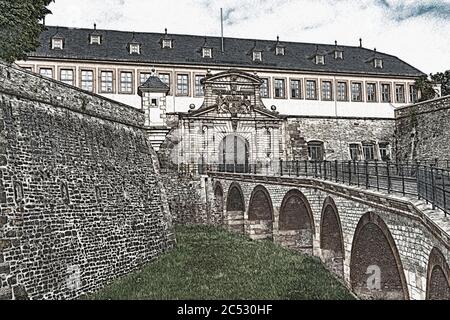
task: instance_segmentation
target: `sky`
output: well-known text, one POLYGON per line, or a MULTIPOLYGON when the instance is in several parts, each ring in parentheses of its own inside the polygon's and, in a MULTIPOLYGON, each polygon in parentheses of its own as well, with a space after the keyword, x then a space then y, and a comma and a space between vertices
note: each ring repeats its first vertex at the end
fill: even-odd
POLYGON ((169 33, 220 36, 220 7, 224 12, 224 37, 232 37, 276 40, 277 34, 282 41, 291 41, 334 44, 335 39, 341 45, 359 45, 359 38, 363 38, 363 46, 397 56, 427 74, 450 70, 450 0, 264 0, 100 0, 57 0, 48 7, 54 13, 46 18, 47 25, 87 28, 92 28, 95 21, 98 29, 107 29, 142 32, 163 32, 166 27, 169 33))

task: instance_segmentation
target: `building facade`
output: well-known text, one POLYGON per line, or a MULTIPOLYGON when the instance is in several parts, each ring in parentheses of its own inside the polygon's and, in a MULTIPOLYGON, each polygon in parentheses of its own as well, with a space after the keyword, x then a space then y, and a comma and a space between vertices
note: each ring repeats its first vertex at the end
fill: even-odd
POLYGON ((162 153, 177 163, 212 163, 222 165, 270 164, 282 159, 291 160, 307 159, 312 160, 334 159, 385 160, 391 159, 395 109, 417 101, 419 94, 414 86, 415 80, 425 74, 398 58, 363 47, 361 40, 359 46, 330 45, 276 41, 178 35, 163 33, 137 33, 105 30, 47 27, 40 37, 41 46, 24 61, 17 61, 18 65, 28 70, 132 106, 146 112, 146 123, 157 150, 171 129, 162 153), (148 81, 152 76, 157 78, 167 87, 154 91, 148 81))

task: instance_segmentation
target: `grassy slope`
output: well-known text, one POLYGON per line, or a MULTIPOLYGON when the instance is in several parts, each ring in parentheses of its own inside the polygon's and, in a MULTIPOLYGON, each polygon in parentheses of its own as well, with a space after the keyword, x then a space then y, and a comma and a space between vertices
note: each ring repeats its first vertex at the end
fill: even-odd
POLYGON ((304 256, 282 248, 269 241, 251 241, 245 237, 231 234, 221 229, 206 227, 177 227, 178 248, 142 269, 119 280, 88 299, 156 299, 160 300, 193 299, 252 299, 271 300, 290 299, 353 299, 350 294, 316 259, 304 256))

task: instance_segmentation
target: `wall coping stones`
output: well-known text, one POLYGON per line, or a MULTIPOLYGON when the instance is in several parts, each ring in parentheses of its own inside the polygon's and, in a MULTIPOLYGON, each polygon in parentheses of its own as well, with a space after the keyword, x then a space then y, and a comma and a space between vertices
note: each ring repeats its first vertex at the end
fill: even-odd
POLYGON ((144 126, 144 112, 131 106, 104 97, 61 82, 56 80, 45 77, 35 73, 24 70, 17 66, 13 65, 8 65, 0 60, 0 92, 33 101, 40 102, 63 108, 69 109, 72 111, 123 124, 130 126, 141 128, 144 126))
POLYGON ((411 110, 414 110, 416 114, 421 114, 439 111, 439 110, 443 110, 450 109, 450 95, 445 96, 441 97, 435 99, 429 100, 414 104, 400 107, 395 110, 395 119, 401 119, 410 116, 411 110))

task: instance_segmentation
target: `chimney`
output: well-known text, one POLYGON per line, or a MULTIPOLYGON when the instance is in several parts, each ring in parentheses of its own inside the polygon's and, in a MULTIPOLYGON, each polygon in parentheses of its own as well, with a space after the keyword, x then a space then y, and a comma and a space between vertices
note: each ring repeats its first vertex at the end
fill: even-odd
POLYGON ((335 45, 337 48, 338 43, 335 39, 335 45))
POLYGON ((95 22, 94 25, 94 30, 96 30, 97 26, 95 22))
POLYGON ((362 48, 362 38, 360 38, 359 41, 360 42, 359 47, 362 48))

